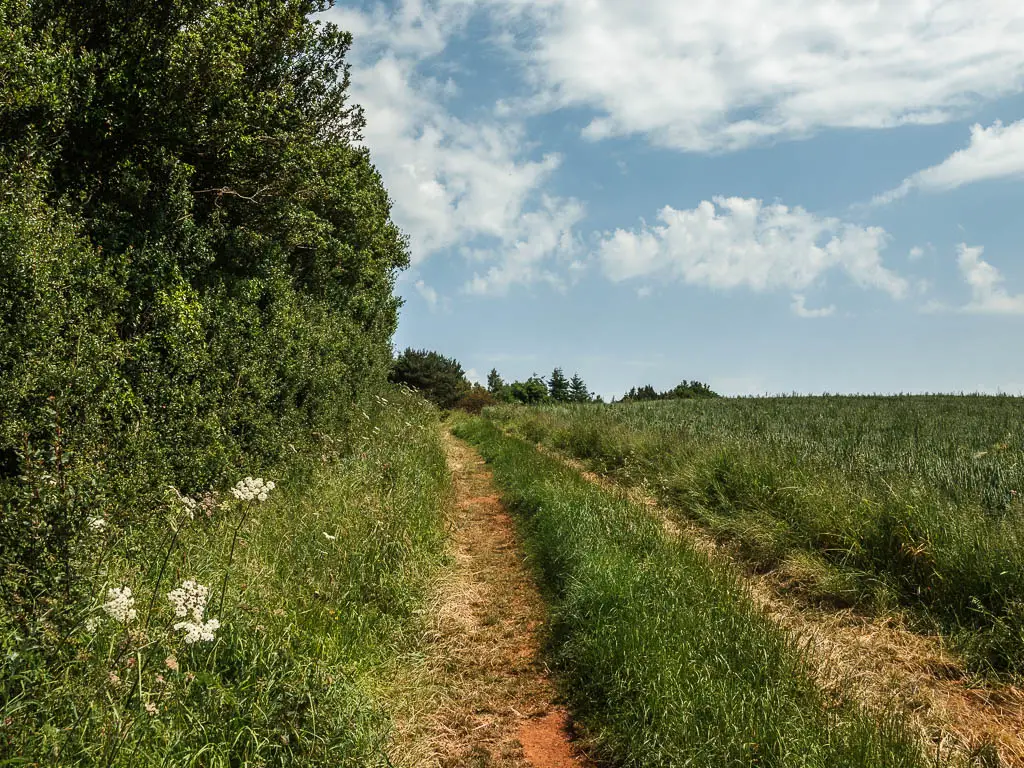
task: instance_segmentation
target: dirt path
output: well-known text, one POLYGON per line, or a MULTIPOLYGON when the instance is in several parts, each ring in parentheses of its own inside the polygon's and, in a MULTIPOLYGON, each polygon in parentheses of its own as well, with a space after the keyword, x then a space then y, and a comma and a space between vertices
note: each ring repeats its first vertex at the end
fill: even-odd
POLYGON ((839 697, 852 692, 863 704, 880 710, 898 708, 916 725, 930 746, 929 752, 951 758, 981 759, 980 765, 1000 765, 1009 768, 1024 768, 1024 691, 1012 685, 987 685, 971 678, 938 636, 924 636, 909 630, 897 616, 867 616, 851 610, 831 610, 809 606, 785 587, 789 576, 782 570, 764 574, 751 573, 721 544, 697 525, 677 522, 677 517, 639 489, 628 489, 586 469, 581 463, 538 445, 537 449, 575 469, 587 480, 646 506, 661 523, 667 535, 686 538, 711 557, 733 563, 742 574, 749 596, 766 614, 805 646, 819 685, 839 697), (991 762, 994 752, 999 755, 1000 763, 991 762))
POLYGON ((500 501, 485 463, 469 446, 446 433, 445 441, 456 494, 451 525, 453 566, 438 588, 428 635, 425 684, 434 689, 412 718, 415 732, 404 736, 419 743, 413 765, 445 768, 580 768, 590 765, 572 742, 567 714, 557 703, 556 691, 539 652, 545 607, 524 563, 509 514, 500 501))

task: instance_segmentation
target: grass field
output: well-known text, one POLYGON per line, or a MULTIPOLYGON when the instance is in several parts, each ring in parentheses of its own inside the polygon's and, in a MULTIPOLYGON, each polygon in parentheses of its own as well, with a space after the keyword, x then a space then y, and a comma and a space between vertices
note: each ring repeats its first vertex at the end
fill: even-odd
POLYGON ((488 417, 510 431, 584 461, 594 469, 624 483, 644 487, 678 512, 734 543, 742 557, 762 569, 784 566, 794 585, 813 598, 882 610, 902 606, 952 637, 977 672, 1024 673, 1024 399, 1006 397, 805 397, 618 404, 611 406, 498 407, 487 410, 488 417))
POLYGON ((265 500, 238 500, 223 492, 215 506, 188 508, 171 495, 165 515, 144 530, 95 526, 94 557, 83 603, 63 606, 26 627, 15 604, 0 611, 0 765, 224 766, 386 766, 392 727, 388 690, 399 660, 414 640, 424 590, 444 551, 443 513, 451 488, 434 408, 417 397, 390 388, 368 404, 361 437, 341 456, 325 437, 322 454, 265 474, 276 483, 265 500), (205 609, 194 617, 195 593, 177 592, 178 603, 192 599, 185 619, 215 636, 190 643, 168 594, 190 580, 206 588, 205 609), (131 597, 118 603, 107 590, 128 587, 131 597))
POLYGON ((868 714, 851 702, 837 702, 819 693, 796 646, 747 600, 729 567, 715 564, 682 540, 669 538, 644 508, 597 487, 521 440, 505 436, 485 418, 458 422, 455 432, 473 443, 491 464, 504 501, 516 512, 525 542, 553 610, 552 651, 573 711, 596 743, 596 754, 614 766, 925 766, 918 739, 897 719, 868 714))

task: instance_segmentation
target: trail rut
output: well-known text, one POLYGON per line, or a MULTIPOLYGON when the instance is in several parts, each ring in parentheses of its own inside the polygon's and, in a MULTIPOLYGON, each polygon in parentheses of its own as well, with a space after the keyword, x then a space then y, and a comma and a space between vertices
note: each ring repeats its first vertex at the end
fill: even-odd
POLYGON ((582 768, 592 766, 573 741, 570 720, 559 699, 540 650, 546 612, 517 542, 512 518, 501 502, 484 461, 469 446, 446 433, 446 449, 455 487, 451 537, 453 564, 438 587, 427 639, 427 678, 434 694, 426 698, 425 711, 415 712, 416 733, 405 736, 421 742, 414 765, 449 768, 582 768))

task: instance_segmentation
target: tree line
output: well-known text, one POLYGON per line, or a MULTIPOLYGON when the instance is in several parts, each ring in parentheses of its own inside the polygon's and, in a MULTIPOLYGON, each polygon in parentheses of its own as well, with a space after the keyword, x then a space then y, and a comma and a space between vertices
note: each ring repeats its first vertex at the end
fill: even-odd
MULTIPOLYGON (((478 413, 483 407, 500 403, 517 403, 535 405, 549 402, 558 403, 602 403, 604 399, 590 391, 582 377, 576 372, 568 379, 562 367, 555 367, 546 379, 535 373, 524 380, 517 380, 507 383, 496 369, 492 368, 487 377, 486 386, 470 383, 460 362, 431 350, 407 348, 395 359, 391 374, 392 381, 405 384, 422 392, 426 397, 445 409, 459 408, 478 413)), ((719 397, 706 383, 685 380, 666 392, 659 392, 650 385, 634 387, 621 398, 621 402, 719 397)))

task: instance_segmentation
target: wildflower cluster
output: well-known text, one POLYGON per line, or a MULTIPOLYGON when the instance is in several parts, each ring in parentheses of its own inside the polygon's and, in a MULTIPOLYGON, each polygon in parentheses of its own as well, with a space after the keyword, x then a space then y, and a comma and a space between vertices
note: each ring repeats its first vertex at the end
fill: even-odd
POLYGON ((105 613, 112 618, 126 624, 135 620, 137 613, 133 606, 135 602, 129 587, 108 589, 108 601, 102 607, 105 613))
POLYGON ((188 644, 192 644, 198 641, 211 641, 215 639, 215 632, 220 626, 218 619, 203 620, 209 592, 207 587, 192 580, 185 580, 180 587, 168 593, 168 599, 174 608, 175 617, 188 619, 175 623, 172 629, 185 632, 184 641, 188 644))
POLYGON ((261 478, 246 477, 245 479, 241 480, 231 489, 231 493, 238 499, 246 501, 250 501, 254 499, 261 501, 266 501, 269 493, 274 490, 276 486, 273 481, 265 481, 261 478))
POLYGON ((100 516, 94 516, 87 519, 87 523, 90 529, 96 532, 101 532, 108 527, 108 521, 104 518, 100 516))

